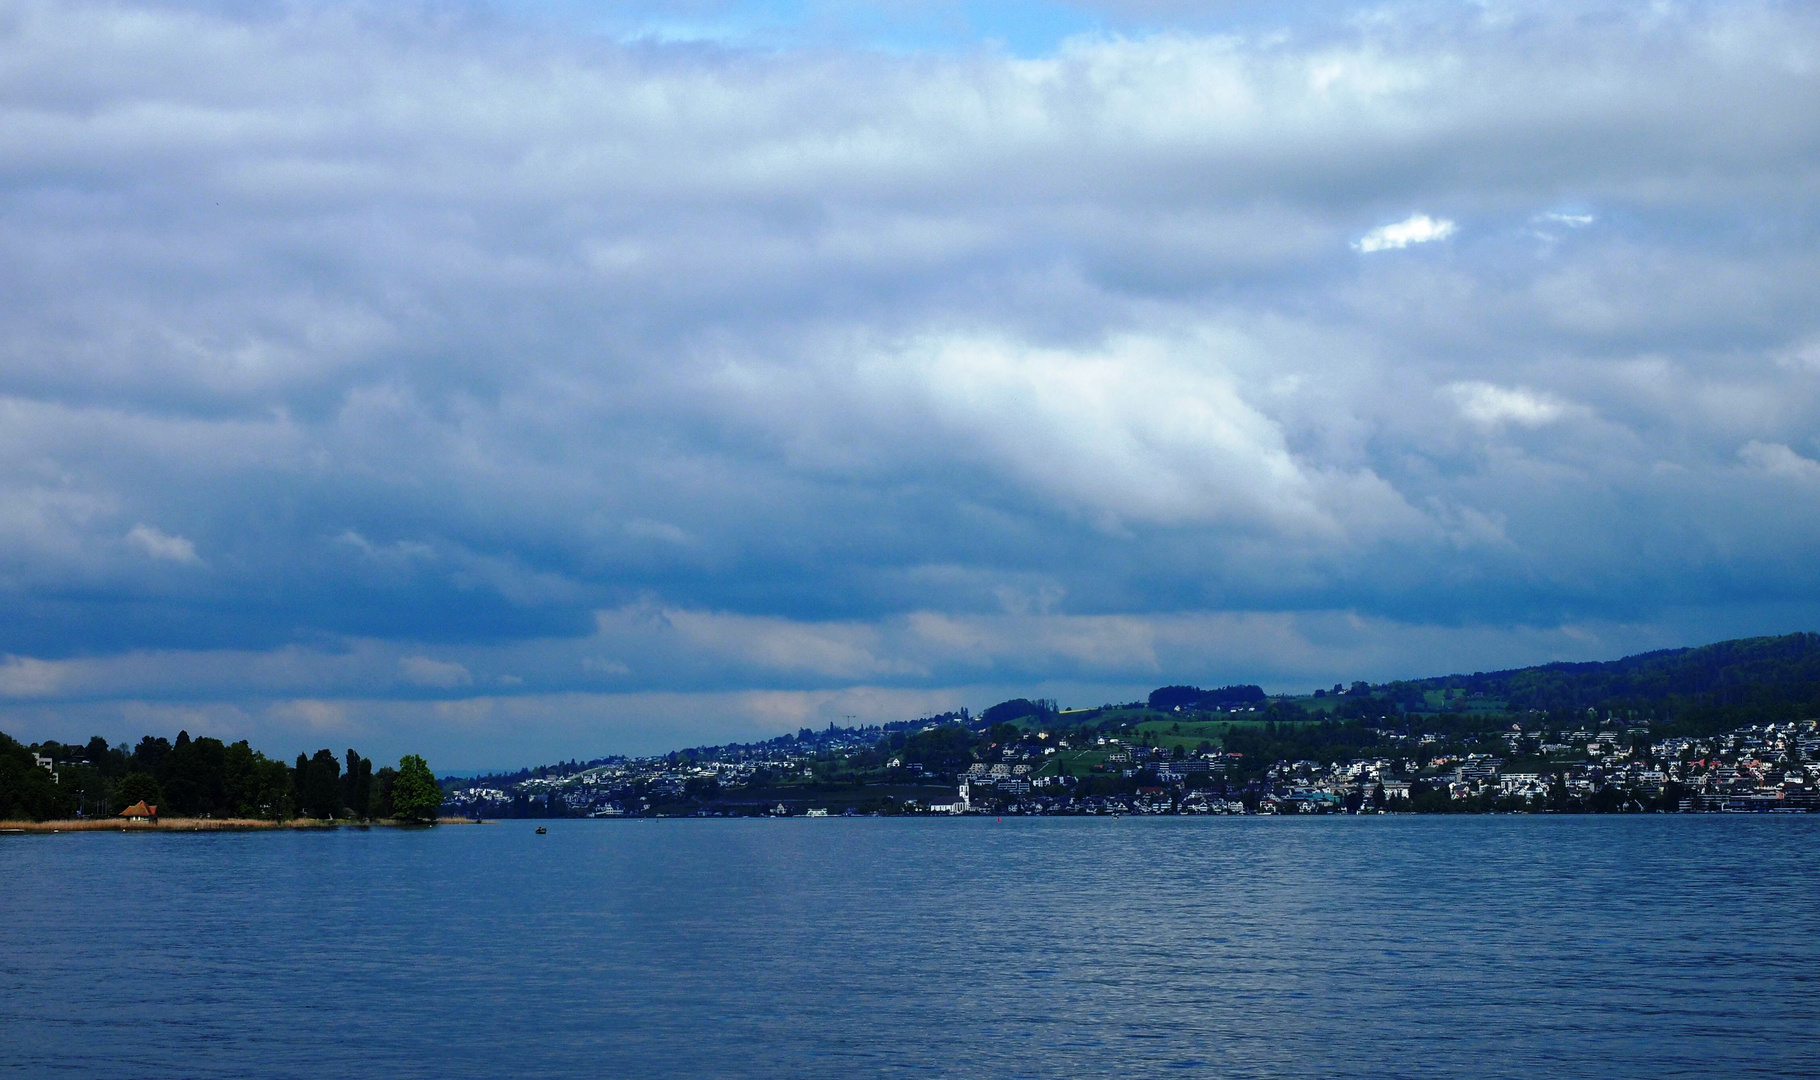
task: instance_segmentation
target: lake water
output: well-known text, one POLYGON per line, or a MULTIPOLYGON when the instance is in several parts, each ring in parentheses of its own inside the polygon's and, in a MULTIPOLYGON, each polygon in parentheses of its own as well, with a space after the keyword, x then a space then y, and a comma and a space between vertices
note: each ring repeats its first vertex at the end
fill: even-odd
POLYGON ((1523 1077, 1820 1076, 1820 816, 1603 817, 589 821, 518 822, 433 829, 174 835, 73 834, 0 838, 0 1074, 40 1077, 1095 1077, 1523 1077))

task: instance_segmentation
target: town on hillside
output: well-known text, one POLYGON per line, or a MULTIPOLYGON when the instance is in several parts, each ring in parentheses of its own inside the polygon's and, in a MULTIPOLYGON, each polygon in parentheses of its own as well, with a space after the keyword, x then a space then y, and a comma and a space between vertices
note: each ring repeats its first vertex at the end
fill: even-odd
POLYGON ((1820 635, 1799 634, 1652 653, 1607 663, 1567 664, 1374 685, 1360 681, 1299 695, 1268 695, 1257 685, 1160 687, 1143 701, 1067 710, 1048 700, 1012 699, 973 715, 966 710, 877 726, 807 728, 766 742, 694 748, 651 757, 613 757, 486 777, 444 779, 445 812, 485 817, 794 816, 932 814, 1013 815, 1596 812, 1806 812, 1820 809, 1820 635))
POLYGON ((775 745, 727 747, 646 758, 614 758, 574 769, 544 768, 520 780, 449 781, 443 811, 480 817, 811 816, 874 814, 1228 814, 1432 812, 1820 811, 1820 734, 1814 721, 1749 727, 1705 739, 1673 738, 1651 742, 1646 724, 1627 725, 1613 717, 1590 718, 1571 732, 1512 725, 1495 740, 1450 738, 1440 733, 1371 732, 1387 753, 1246 760, 1243 751, 1189 749, 1178 732, 1191 725, 1190 740, 1226 722, 1129 719, 1112 729, 1069 727, 1069 713, 1057 713, 1053 724, 997 725, 982 731, 936 720, 917 725, 899 742, 878 728, 836 728, 775 745), (964 748, 964 765, 942 751, 964 748))

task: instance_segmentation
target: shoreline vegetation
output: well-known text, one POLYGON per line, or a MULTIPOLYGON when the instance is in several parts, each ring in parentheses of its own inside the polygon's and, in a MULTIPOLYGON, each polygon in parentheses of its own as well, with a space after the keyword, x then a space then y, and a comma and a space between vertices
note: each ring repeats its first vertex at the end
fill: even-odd
POLYGON ((0 834, 87 832, 222 832, 359 828, 422 828, 438 825, 489 824, 493 822, 466 817, 443 816, 430 821, 391 818, 363 820, 299 817, 286 820, 255 818, 161 818, 155 821, 137 821, 90 818, 0 821, 0 834))
POLYGON ((442 791, 423 757, 408 753, 393 767, 374 768, 374 763, 349 747, 344 761, 328 748, 296 756, 294 766, 254 749, 244 740, 230 744, 180 731, 174 741, 147 735, 136 744, 111 745, 98 734, 82 744, 47 741, 27 746, 0 732, 0 822, 53 823, 52 830, 145 828, 150 831, 197 831, 310 826, 383 822, 431 824, 441 815, 442 791))

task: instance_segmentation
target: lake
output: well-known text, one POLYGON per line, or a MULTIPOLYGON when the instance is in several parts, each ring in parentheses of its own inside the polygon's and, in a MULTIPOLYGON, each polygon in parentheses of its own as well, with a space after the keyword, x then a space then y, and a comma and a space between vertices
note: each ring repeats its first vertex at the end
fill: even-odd
POLYGON ((625 821, 508 822, 481 826, 229 834, 73 834, 0 837, 0 1074, 39 1077, 1095 1077, 1525 1077, 1820 1076, 1820 816, 1714 816, 625 821))

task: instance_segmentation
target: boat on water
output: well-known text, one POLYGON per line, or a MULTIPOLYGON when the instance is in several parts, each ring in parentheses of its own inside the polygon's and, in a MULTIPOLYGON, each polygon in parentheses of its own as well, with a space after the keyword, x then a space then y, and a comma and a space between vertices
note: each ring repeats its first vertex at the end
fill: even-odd
POLYGON ((547 828, 540 826, 536 828, 535 833, 539 835, 547 834, 547 828))

